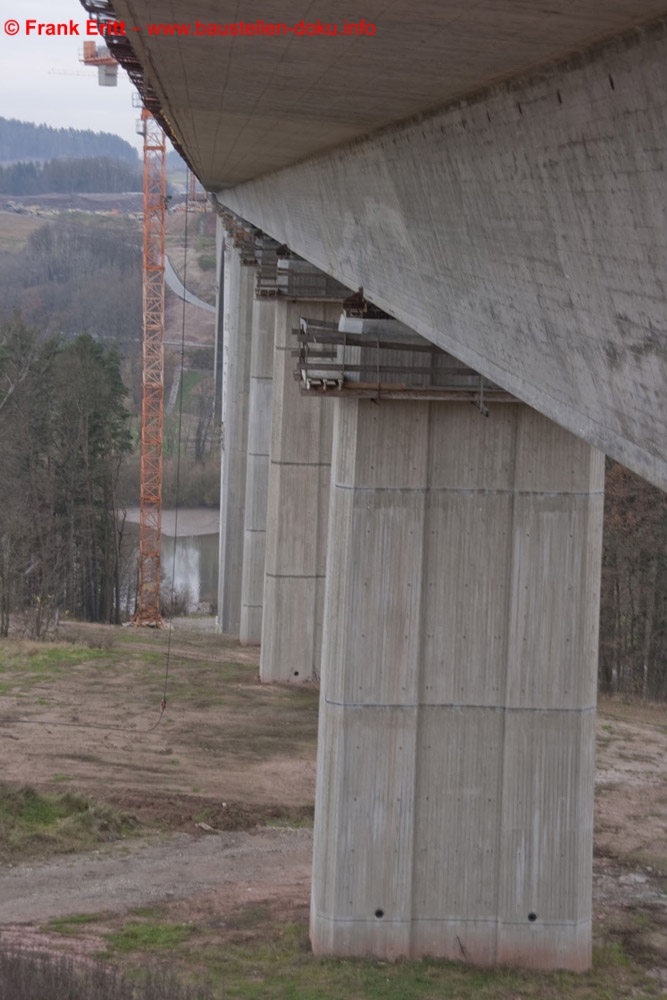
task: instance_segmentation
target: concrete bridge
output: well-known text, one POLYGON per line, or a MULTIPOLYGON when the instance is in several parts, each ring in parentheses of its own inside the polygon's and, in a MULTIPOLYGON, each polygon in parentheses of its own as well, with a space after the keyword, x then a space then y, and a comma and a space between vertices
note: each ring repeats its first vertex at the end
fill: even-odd
POLYGON ((590 964, 595 703, 604 452, 667 488, 666 325, 667 0, 552 0, 548 5, 507 0, 369 0, 353 8, 375 32, 319 35, 317 22, 349 29, 350 7, 339 0, 247 1, 241 7, 226 0, 82 0, 86 6, 126 21, 129 37, 108 39, 220 207, 218 324, 224 339, 224 442, 221 523, 221 626, 244 641, 262 643, 262 677, 268 681, 322 680, 311 935, 319 954, 425 955, 582 970, 590 964), (146 25, 175 19, 192 24, 190 34, 150 34, 146 25), (302 316, 301 358, 292 355, 302 316), (303 394, 293 376, 301 365, 303 394))

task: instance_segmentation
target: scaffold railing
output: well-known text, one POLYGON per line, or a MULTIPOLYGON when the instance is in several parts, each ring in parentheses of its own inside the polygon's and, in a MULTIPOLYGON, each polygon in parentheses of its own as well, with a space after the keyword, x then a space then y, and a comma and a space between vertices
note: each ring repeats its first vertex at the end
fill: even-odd
POLYGON ((515 399, 499 386, 463 364, 434 344, 415 334, 407 334, 399 331, 351 333, 339 330, 338 323, 301 318, 299 329, 294 331, 299 347, 291 353, 298 359, 294 375, 304 394, 333 394, 368 398, 473 401, 484 413, 489 402, 511 402, 515 399))

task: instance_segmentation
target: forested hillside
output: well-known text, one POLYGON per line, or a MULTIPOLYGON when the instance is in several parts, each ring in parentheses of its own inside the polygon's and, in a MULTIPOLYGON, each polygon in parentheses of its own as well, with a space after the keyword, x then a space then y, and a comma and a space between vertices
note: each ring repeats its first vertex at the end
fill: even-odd
POLYGON ((42 161, 57 158, 105 157, 124 161, 134 166, 138 165, 139 160, 137 150, 129 143, 114 134, 87 130, 55 128, 43 124, 39 125, 0 117, 0 163, 31 160, 42 161))
POLYGON ((23 196, 56 193, 80 193, 142 191, 142 173, 138 166, 121 160, 107 157, 92 157, 73 159, 54 159, 41 164, 30 161, 22 161, 0 166, 0 194, 23 196))
POLYGON ((134 220, 119 217, 62 215, 52 222, 48 222, 30 234, 23 249, 16 252, 0 252, 0 321, 10 319, 14 310, 20 310, 26 322, 48 335, 64 334, 69 336, 88 331, 100 339, 123 347, 140 344, 142 325, 142 241, 141 224, 134 220))
POLYGON ((85 334, 68 343, 59 338, 40 336, 17 316, 0 328, 0 425, 2 429, 3 474, 0 478, 0 635, 7 635, 11 611, 25 609, 29 622, 29 634, 42 635, 57 613, 98 620, 119 620, 119 560, 118 479, 122 455, 131 447, 118 356, 85 334))

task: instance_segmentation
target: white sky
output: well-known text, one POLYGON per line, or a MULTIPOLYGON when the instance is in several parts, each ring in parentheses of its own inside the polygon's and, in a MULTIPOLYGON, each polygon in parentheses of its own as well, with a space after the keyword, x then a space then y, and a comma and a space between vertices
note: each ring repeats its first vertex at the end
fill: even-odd
POLYGON ((132 106, 133 88, 123 70, 119 68, 117 88, 98 87, 96 68, 84 68, 79 59, 85 37, 86 12, 77 0, 0 0, 0 116, 49 125, 116 133, 139 149, 141 144, 134 128, 140 112, 132 106), (39 22, 68 22, 72 18, 79 26, 80 37, 26 37, 25 22, 31 18, 39 22), (20 32, 12 37, 3 29, 8 18, 19 22, 20 32))

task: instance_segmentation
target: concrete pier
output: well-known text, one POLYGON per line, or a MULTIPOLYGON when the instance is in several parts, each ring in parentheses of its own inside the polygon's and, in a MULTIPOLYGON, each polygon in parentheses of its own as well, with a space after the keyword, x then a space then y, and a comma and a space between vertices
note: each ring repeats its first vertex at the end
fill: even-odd
POLYGON ((311 680, 319 675, 322 620, 326 567, 333 405, 327 401, 304 399, 294 378, 295 360, 291 354, 296 344, 291 330, 298 328, 300 315, 306 315, 317 319, 338 320, 341 304, 312 301, 278 302, 276 308, 271 449, 266 546, 266 561, 260 669, 261 679, 266 682, 311 680))
POLYGON ((240 255, 228 238, 225 242, 223 360, 222 383, 222 421, 223 429, 221 471, 220 532, 218 602, 218 626, 223 633, 239 636, 240 629, 248 430, 248 404, 250 384, 250 362, 254 283, 254 268, 242 265, 240 255))
POLYGON ((271 411, 275 321, 276 305, 273 299, 255 299, 253 306, 250 372, 246 490, 241 598, 240 639, 243 644, 258 644, 261 640, 265 558, 265 547, 271 432, 271 411))
POLYGON ((591 891, 596 670, 604 466, 603 455, 523 404, 495 405, 488 420, 467 403, 339 401, 335 403, 329 555, 323 639, 311 935, 315 954, 385 958, 439 956, 481 964, 505 963, 541 968, 587 969, 591 960, 591 891))

